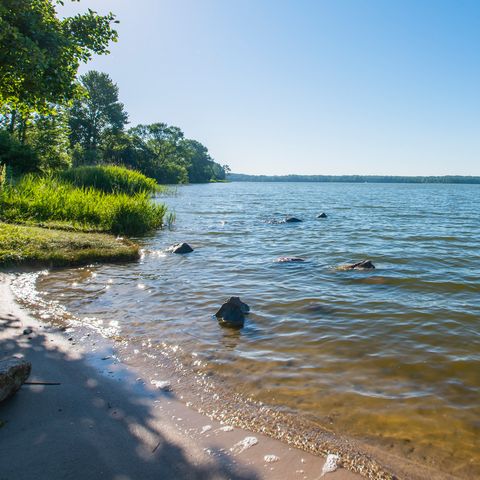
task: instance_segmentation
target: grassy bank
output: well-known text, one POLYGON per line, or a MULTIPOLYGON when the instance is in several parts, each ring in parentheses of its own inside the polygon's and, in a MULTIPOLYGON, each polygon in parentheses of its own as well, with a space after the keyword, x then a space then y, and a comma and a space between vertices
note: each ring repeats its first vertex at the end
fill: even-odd
POLYGON ((166 216, 166 207, 153 201, 150 194, 162 190, 155 181, 137 172, 114 166, 97 166, 71 169, 58 173, 54 176, 43 176, 27 175, 20 178, 12 179, 0 186, 0 267, 20 265, 41 266, 73 266, 96 262, 125 261, 138 259, 140 247, 126 240, 118 240, 114 235, 141 235, 172 221, 172 215, 166 216))
POLYGON ((0 191, 0 220, 11 223, 44 224, 50 222, 64 223, 76 229, 103 232, 109 232, 117 234, 138 235, 162 226, 166 210, 166 206, 152 202, 149 193, 142 192, 131 195, 124 193, 107 193, 92 187, 86 188, 74 186, 64 181, 51 177, 39 177, 27 175, 14 184, 5 185, 0 191))
POLYGON ((156 193, 162 189, 155 180, 147 177, 139 172, 116 166, 85 166, 83 167, 71 168, 63 171, 58 174, 58 178, 77 187, 89 188, 90 187, 108 193, 124 193, 130 195, 144 192, 149 193, 156 193))
POLYGON ((21 265, 54 267, 55 266, 73 266, 96 262, 128 261, 138 259, 139 255, 139 246, 124 240, 118 240, 114 236, 105 234, 76 232, 8 224, 0 222, 0 267, 5 267, 21 265))

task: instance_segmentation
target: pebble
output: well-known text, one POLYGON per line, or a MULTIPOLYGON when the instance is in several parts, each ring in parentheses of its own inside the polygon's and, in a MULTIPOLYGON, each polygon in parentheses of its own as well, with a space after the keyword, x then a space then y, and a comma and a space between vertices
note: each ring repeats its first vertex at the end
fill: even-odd
POLYGON ((212 426, 210 425, 206 425, 204 426, 203 426, 200 433, 203 434, 212 429, 212 426))
POLYGON ((222 427, 221 428, 220 426, 219 431, 228 432, 232 431, 235 429, 232 426, 228 425, 222 427))
POLYGON ((280 460, 280 457, 277 456, 273 454, 269 454, 264 456, 264 461, 267 463, 272 463, 276 462, 280 460))
POLYGON ((338 455, 332 454, 328 454, 324 465, 320 477, 322 477, 327 473, 328 473, 336 471, 340 462, 340 456, 338 455))
POLYGON ((151 380, 151 384, 158 388, 159 389, 165 391, 171 391, 171 384, 169 381, 155 380, 151 380))
POLYGON ((230 450, 233 454, 237 454, 237 455, 257 444, 258 444, 258 439, 255 437, 251 436, 247 436, 242 440, 238 442, 232 447, 231 446, 230 450))

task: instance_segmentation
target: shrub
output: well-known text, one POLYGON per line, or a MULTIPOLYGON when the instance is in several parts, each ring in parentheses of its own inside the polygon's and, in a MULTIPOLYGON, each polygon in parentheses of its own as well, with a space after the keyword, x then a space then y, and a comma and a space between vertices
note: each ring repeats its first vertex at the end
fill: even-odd
POLYGON ((130 195, 142 192, 147 192, 152 193, 157 192, 159 188, 155 180, 147 177, 139 172, 122 167, 114 166, 85 166, 83 167, 71 168, 60 173, 58 177, 78 187, 92 187, 107 193, 124 193, 130 195))
POLYGON ((5 164, 11 167, 15 175, 22 174, 29 172, 36 172, 40 171, 40 158, 29 145, 23 145, 6 131, 0 131, 0 164, 5 164))
POLYGON ((91 188, 79 188, 53 177, 36 177, 32 175, 27 175, 14 185, 5 185, 0 194, 0 220, 13 222, 36 223, 64 223, 71 227, 84 230, 112 232, 118 234, 139 235, 155 228, 161 227, 166 210, 165 205, 153 203, 148 193, 142 192, 131 195, 122 193, 110 194, 91 188))

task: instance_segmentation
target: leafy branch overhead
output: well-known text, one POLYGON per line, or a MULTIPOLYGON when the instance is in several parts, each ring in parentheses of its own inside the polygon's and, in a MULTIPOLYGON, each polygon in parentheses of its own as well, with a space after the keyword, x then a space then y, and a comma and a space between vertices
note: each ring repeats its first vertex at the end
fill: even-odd
POLYGON ((55 6, 51 0, 1 0, 0 5, 0 108, 3 112, 16 110, 22 112, 35 111, 41 113, 49 111, 51 104, 65 104, 78 96, 79 90, 76 80, 79 64, 87 61, 95 54, 107 54, 109 43, 117 40, 117 33, 113 26, 116 21, 113 13, 103 16, 90 9, 85 13, 62 19, 58 18, 55 6))

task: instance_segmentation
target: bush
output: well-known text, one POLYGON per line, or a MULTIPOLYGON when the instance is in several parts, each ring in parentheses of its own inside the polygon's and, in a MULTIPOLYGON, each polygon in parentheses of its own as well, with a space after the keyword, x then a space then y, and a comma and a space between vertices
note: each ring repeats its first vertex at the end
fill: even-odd
POLYGON ((5 185, 0 194, 0 219, 9 222, 19 222, 40 224, 56 222, 57 227, 59 222, 74 228, 85 230, 110 232, 118 234, 139 235, 155 228, 161 227, 166 210, 165 205, 152 203, 148 193, 142 192, 131 195, 122 193, 110 194, 91 188, 79 188, 53 177, 36 177, 32 175, 26 175, 15 185, 5 185))
POLYGON ((155 180, 147 177, 139 172, 116 166, 84 166, 63 171, 58 175, 61 179, 70 183, 78 187, 92 187, 107 193, 124 193, 130 195, 142 192, 147 192, 152 193, 157 192, 159 188, 155 180))
POLYGON ((40 171, 40 159, 33 149, 27 145, 23 145, 6 131, 0 131, 0 164, 4 164, 10 166, 15 175, 22 174, 29 172, 36 172, 40 171))

